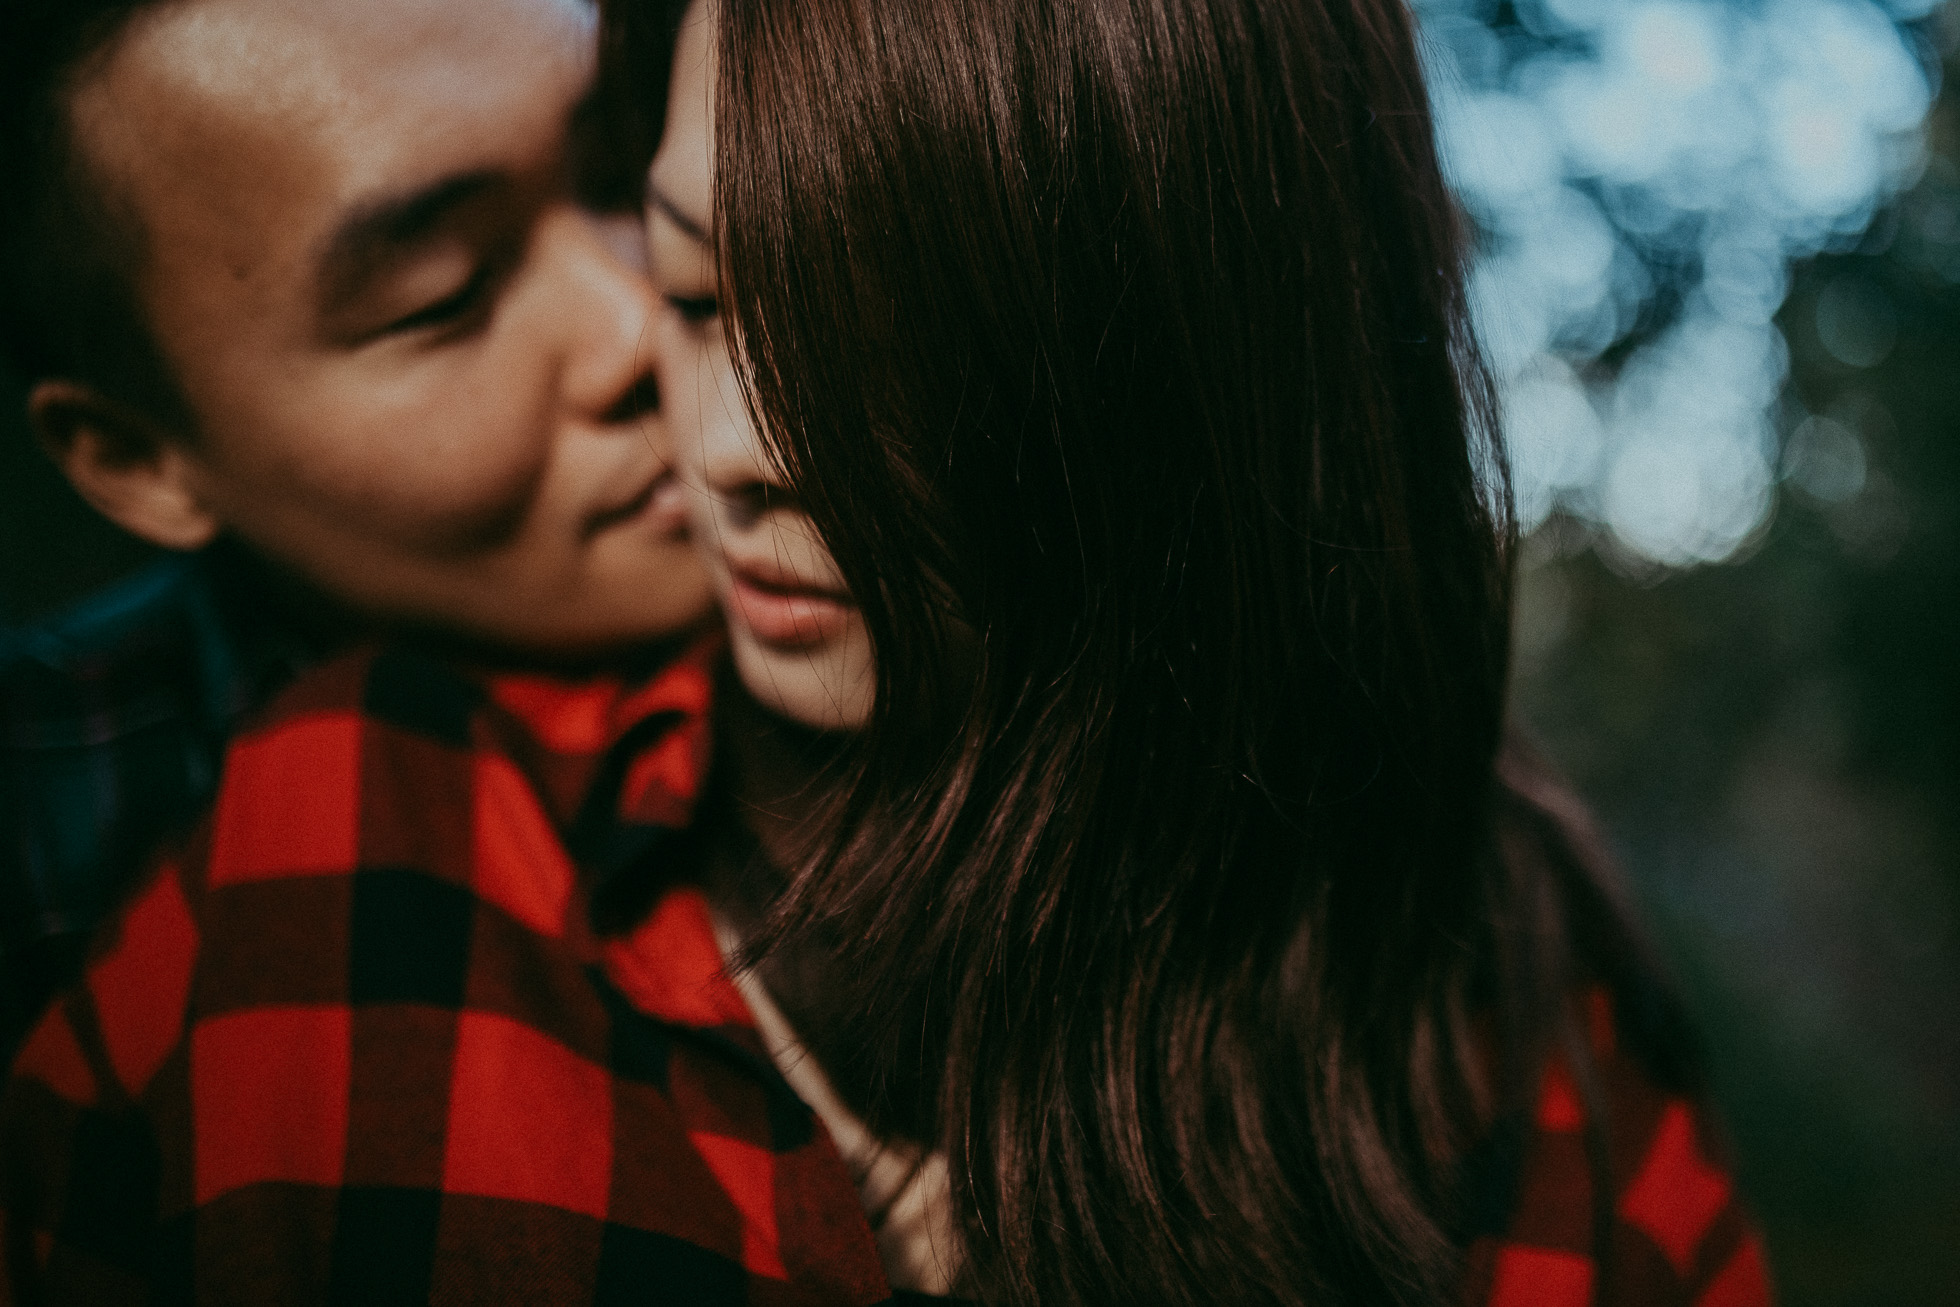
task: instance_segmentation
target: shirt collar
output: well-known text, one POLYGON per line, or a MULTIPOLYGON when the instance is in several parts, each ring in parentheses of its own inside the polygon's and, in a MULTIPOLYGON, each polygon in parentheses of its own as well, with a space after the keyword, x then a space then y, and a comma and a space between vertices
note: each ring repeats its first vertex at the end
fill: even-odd
MULTIPOLYGON (((718 632, 688 644, 650 675, 610 674, 573 678, 530 672, 496 672, 484 676, 485 718, 503 751, 529 779, 562 835, 590 896, 624 876, 662 877, 661 854, 671 854, 695 818, 710 760, 714 671, 726 641, 718 632)), ((651 907, 628 930, 589 943, 609 981, 639 1010, 673 1025, 724 1032, 745 1048, 756 1044, 749 1008, 728 976, 704 895, 677 876, 651 894, 651 907)))

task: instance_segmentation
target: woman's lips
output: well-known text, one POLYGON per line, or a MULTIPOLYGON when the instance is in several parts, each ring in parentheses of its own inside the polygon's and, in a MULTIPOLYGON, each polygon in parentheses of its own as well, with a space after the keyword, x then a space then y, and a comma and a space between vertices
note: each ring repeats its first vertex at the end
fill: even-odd
POLYGON ((762 643, 781 648, 807 648, 839 638, 849 631, 855 607, 846 594, 796 583, 793 578, 740 569, 731 569, 728 600, 732 615, 762 643))

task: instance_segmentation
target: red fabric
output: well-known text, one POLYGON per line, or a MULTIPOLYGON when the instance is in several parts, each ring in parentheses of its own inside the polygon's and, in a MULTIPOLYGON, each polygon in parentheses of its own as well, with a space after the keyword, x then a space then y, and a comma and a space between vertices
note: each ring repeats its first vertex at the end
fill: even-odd
POLYGON ((1748 1237, 1696 1301, 1696 1307, 1768 1307, 1770 1299, 1767 1288, 1767 1279, 1756 1240, 1748 1237))
POLYGON ((563 933, 576 879, 574 869, 535 792, 509 758, 493 756, 477 759, 474 766, 474 810, 471 888, 528 929, 555 939, 563 933))
POLYGON ((197 946, 196 930, 176 878, 167 872, 136 899, 124 919, 120 938, 93 968, 87 980, 109 1061, 125 1094, 139 1094, 168 1055, 175 1038, 176 1017, 186 1003, 197 946))
POLYGON ((328 714, 303 714, 243 735, 233 743, 226 762, 227 777, 217 800, 214 848, 207 876, 214 887, 274 877, 349 873, 357 863, 362 723, 356 711, 345 710, 328 714))
POLYGON ((250 1009, 211 1017, 193 1025, 190 1048, 192 1142, 196 1202, 203 1204, 253 1184, 284 1183, 332 1187, 341 1184, 348 1117, 351 1052, 349 1013, 344 1006, 322 1005, 250 1009))
POLYGON ((710 645, 635 681, 472 675, 404 649, 368 650, 312 672, 233 741, 212 819, 180 857, 161 864, 106 936, 82 987, 46 1015, 17 1063, 0 1112, 0 1169, 11 1291, 26 1301, 486 1301, 540 1304, 645 1301, 871 1304, 890 1296, 854 1186, 821 1127, 776 1074, 722 965, 699 894, 672 887, 626 937, 596 940, 584 918, 589 875, 568 855, 600 800, 603 838, 649 837, 624 874, 661 876, 659 830, 687 821, 706 765, 710 645))
POLYGON ((628 998, 644 1011, 680 1026, 716 1027, 731 1024, 753 1024, 745 1003, 732 985, 723 982, 722 960, 705 902, 697 892, 684 890, 664 895, 641 925, 624 938, 606 943, 604 950, 608 973, 628 998))
POLYGON ((41 1081, 63 1098, 79 1107, 93 1106, 95 1101, 95 1084, 93 1073, 65 1014, 57 1009, 38 1025, 19 1056, 21 1064, 32 1068, 41 1081))
POLYGON ((1611 1204, 1605 1277, 1597 1256, 1595 1173, 1587 1142, 1588 1113, 1571 1066, 1560 1056, 1546 1066, 1513 1205, 1502 1234, 1482 1237, 1471 1246, 1460 1302, 1498 1307, 1581 1307, 1594 1303, 1628 1307, 1768 1307, 1772 1296, 1756 1238, 1721 1159, 1722 1152, 1704 1105, 1662 1091, 1639 1061, 1624 1049, 1606 996, 1588 994, 1583 1013, 1591 1042, 1589 1076, 1597 1092, 1611 1204))
POLYGON ((1618 1205, 1625 1219, 1652 1239, 1679 1273, 1689 1274, 1695 1264, 1697 1251, 1709 1229, 1728 1205, 1732 1191, 1727 1176, 1704 1159, 1695 1139, 1696 1128, 1687 1104, 1673 1101, 1665 1108, 1645 1161, 1618 1205))
MULTIPOLYGON (((83 986, 48 1012, 19 1057, 0 1109, 0 1210, 7 1263, 0 1301, 461 1301, 871 1304, 890 1296, 853 1182, 822 1128, 767 1061, 744 1001, 727 978, 699 892, 670 883, 624 935, 595 940, 583 905, 602 874, 662 876, 660 834, 687 823, 705 771, 711 647, 703 645, 639 681, 472 675, 402 649, 364 651, 311 672, 233 742, 212 820, 146 884, 102 940, 83 986), (638 834, 623 870, 595 871, 596 850, 638 834)), ((1616 1195, 1611 1270, 1597 1285, 1584 1101, 1567 1066, 1550 1067, 1504 1231, 1470 1247, 1462 1301, 1513 1307, 1601 1302, 1759 1307, 1769 1301, 1761 1259, 1697 1106, 1662 1094, 1617 1047, 1609 1007, 1589 1010, 1616 1195)))
POLYGON ((1583 1111, 1577 1090, 1572 1081, 1570 1073, 1561 1062, 1555 1062, 1546 1068, 1536 1113, 1536 1123, 1540 1129, 1556 1132, 1572 1132, 1580 1129, 1584 1121, 1583 1111))
POLYGON ((464 1012, 459 1024, 448 1119, 448 1141, 443 1186, 445 1192, 472 1194, 560 1208, 604 1219, 609 1206, 613 1130, 611 1094, 605 1071, 527 1024, 496 1014, 464 1012))
POLYGON ((1590 1258, 1576 1254, 1509 1244, 1498 1251, 1489 1299, 1490 1307, 1585 1307, 1591 1301, 1594 1267, 1590 1258))

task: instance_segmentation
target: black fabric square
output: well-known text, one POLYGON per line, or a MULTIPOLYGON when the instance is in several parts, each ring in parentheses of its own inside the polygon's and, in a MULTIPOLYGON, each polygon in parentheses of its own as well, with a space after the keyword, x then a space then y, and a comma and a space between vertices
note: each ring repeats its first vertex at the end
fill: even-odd
POLYGON ((597 934, 627 934, 647 917, 660 895, 674 884, 674 868, 703 865, 704 853, 697 828, 678 829, 620 821, 615 818, 609 821, 586 820, 567 838, 567 847, 577 864, 588 873, 594 886, 589 912, 590 923, 597 934))
POLYGON ((676 1307, 716 1307, 747 1303, 747 1275, 740 1266, 717 1254, 674 1237, 608 1224, 604 1235, 593 1302, 599 1307, 615 1304, 634 1304, 644 1307, 672 1304, 676 1307))
POLYGON ((775 1151, 785 1153, 805 1147, 815 1136, 815 1117, 812 1111, 779 1075, 765 1082, 765 1102, 771 1145, 775 1151))
POLYGON ((664 1025, 632 1007, 597 967, 588 968, 588 975, 606 1007, 610 1025, 609 1067, 615 1076, 666 1088, 672 1040, 664 1025))
POLYGON ((154 1237, 158 1216, 160 1162, 155 1142, 140 1120, 89 1113, 79 1119, 73 1140, 73 1164, 58 1236, 61 1241, 115 1268, 147 1274, 155 1252, 154 1237))
POLYGON ((148 1307, 191 1307, 195 1300, 195 1209, 163 1223, 158 1231, 149 1281, 148 1307))
POLYGON ((483 697, 478 687, 441 663, 415 653, 392 648, 379 654, 368 671, 363 708, 374 719, 456 746, 467 746, 470 741, 470 718, 483 697))
POLYGON ((423 1003, 454 1010, 462 1006, 475 899, 463 888, 416 872, 388 869, 359 871, 354 885, 350 957, 350 998, 356 1004, 423 1003))
POLYGON ((421 1304, 428 1303, 442 1196, 430 1190, 365 1187, 349 1187, 340 1194, 332 1251, 328 1299, 330 1303, 380 1307, 390 1304, 421 1304))
POLYGON ((1523 1116, 1514 1113, 1501 1118, 1477 1144, 1470 1149, 1458 1163, 1457 1178, 1459 1208, 1456 1235, 1463 1244, 1481 1236, 1500 1237, 1509 1229, 1517 1207, 1530 1129, 1523 1116))

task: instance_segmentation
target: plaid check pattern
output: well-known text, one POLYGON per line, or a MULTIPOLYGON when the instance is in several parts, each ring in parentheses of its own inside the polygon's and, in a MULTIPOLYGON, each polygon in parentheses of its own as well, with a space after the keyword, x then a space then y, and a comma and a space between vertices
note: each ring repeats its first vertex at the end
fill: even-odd
POLYGON ((663 844, 688 821, 705 763, 710 648, 699 648, 640 683, 467 676, 405 650, 369 651, 318 667, 233 741, 212 818, 148 881, 97 947, 81 988, 54 1006, 28 1039, 5 1097, 0 1160, 11 1287, 25 1301, 872 1303, 891 1297, 852 1180, 813 1117, 776 1074, 722 965, 702 898, 670 887, 630 931, 602 939, 587 927, 587 885, 567 850, 601 874, 655 873, 663 844))
MULTIPOLYGON (((713 645, 701 645, 646 676, 567 683, 540 676, 469 674, 406 649, 365 650, 314 669, 232 742, 213 814, 155 872, 97 945, 82 985, 54 1006, 30 1035, 0 1104, 0 1212, 6 1300, 76 1303, 174 1302, 861 1304, 922 1299, 890 1294, 853 1182, 820 1125, 771 1065, 721 959, 700 893, 661 875, 676 861, 705 771, 713 645), (594 934, 592 903, 644 879, 646 906, 617 934, 594 934)), ((1613 1045, 1611 1014, 1600 1012, 1594 1041, 1618 1193, 1606 1267, 1598 1266, 1583 1111, 1569 1072, 1554 1064, 1518 1165, 1503 1167, 1492 1231, 1472 1243, 1462 1300, 1511 1307, 1600 1302, 1745 1307, 1768 1302, 1762 1263, 1697 1106, 1662 1094, 1613 1045)))
POLYGON ((1589 1149, 1586 1107, 1567 1058, 1553 1058, 1545 1070, 1533 1121, 1519 1135, 1523 1164, 1504 1177, 1503 1224, 1471 1242, 1461 1301, 1491 1307, 1768 1307, 1771 1297, 1762 1251, 1722 1159, 1723 1151, 1704 1106, 1660 1091, 1635 1057, 1620 1048, 1609 1000, 1596 991, 1587 1004, 1593 1088, 1604 1128, 1597 1135, 1606 1155, 1595 1158, 1589 1149), (1615 1196, 1609 1207, 1595 1204, 1595 1179, 1603 1170, 1615 1196))
POLYGON ((237 723, 317 654, 273 617, 244 567, 221 546, 196 556, 172 556, 40 623, 0 632, 0 1050, 9 1055, 48 1000, 78 978, 87 939, 146 867, 159 842, 185 832, 206 808, 216 788, 226 741, 237 723))

